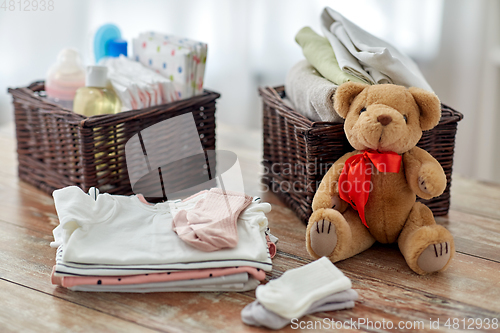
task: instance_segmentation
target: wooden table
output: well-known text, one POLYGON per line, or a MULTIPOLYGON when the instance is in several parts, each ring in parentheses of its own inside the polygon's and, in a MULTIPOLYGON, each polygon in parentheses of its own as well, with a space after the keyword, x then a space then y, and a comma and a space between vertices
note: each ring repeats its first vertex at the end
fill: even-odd
MULTIPOLYGON (((51 284, 49 277, 54 264, 55 250, 49 247, 52 236, 51 231, 58 223, 52 198, 29 185, 17 180, 15 143, 12 125, 0 130, 0 332, 17 331, 146 331, 185 332, 256 332, 265 330, 246 326, 240 320, 240 310, 254 299, 254 292, 236 293, 169 293, 135 294, 73 292, 51 284)), ((467 327, 473 318, 485 325, 487 318, 500 320, 500 187, 454 177, 452 189, 452 209, 447 217, 438 218, 438 222, 450 230, 455 238, 457 253, 450 267, 445 273, 429 276, 418 276, 409 269, 396 246, 375 245, 370 249, 337 265, 351 280, 360 297, 354 309, 316 314, 302 318, 305 325, 329 319, 357 323, 368 320, 372 322, 372 326, 358 326, 347 331, 386 331, 380 325, 392 320, 395 328, 401 322, 407 326, 422 320, 427 331, 432 320, 435 326, 438 318, 441 330, 453 330, 453 318, 457 319, 462 330, 464 321, 467 327)), ((262 197, 273 205, 273 210, 268 215, 271 231, 279 238, 278 253, 273 261, 273 270, 266 279, 278 278, 284 271, 312 262, 304 246, 305 225, 271 193, 261 193, 262 197)), ((218 125, 218 148, 231 150, 237 153, 243 170, 247 193, 255 195, 260 193, 259 177, 261 153, 261 133, 218 125)), ((289 325, 282 331, 293 331, 289 325)), ((325 325, 323 331, 332 331, 325 325)))

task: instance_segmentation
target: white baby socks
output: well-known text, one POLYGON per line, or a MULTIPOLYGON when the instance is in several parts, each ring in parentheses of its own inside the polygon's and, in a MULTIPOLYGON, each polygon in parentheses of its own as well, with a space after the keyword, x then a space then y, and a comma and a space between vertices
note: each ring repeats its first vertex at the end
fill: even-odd
POLYGON ((328 258, 323 257, 313 262, 298 268, 287 271, 279 278, 271 281, 263 286, 259 286, 256 291, 257 300, 267 309, 287 319, 297 318, 303 315, 310 306, 316 301, 328 296, 351 288, 351 281, 337 268, 333 264, 328 258))
POLYGON ((357 292, 351 289, 351 281, 325 256, 313 262, 298 268, 287 271, 279 278, 271 281, 265 285, 257 287, 256 292, 257 300, 247 305, 241 312, 242 320, 245 324, 256 326, 262 326, 273 329, 280 329, 290 323, 293 318, 299 318, 304 315, 319 312, 346 309, 354 307, 354 302, 358 297, 357 292))
POLYGON ((213 251, 225 248, 232 248, 237 245, 238 239, 236 223, 239 215, 251 202, 252 198, 242 193, 228 191, 224 191, 215 187, 209 191, 204 199, 200 200, 194 208, 188 211, 184 210, 179 211, 174 218, 173 223, 173 229, 183 241, 188 243, 199 250, 207 251, 213 251))
MULTIPOLYGON (((273 329, 280 329, 288 325, 291 321, 290 319, 284 318, 273 312, 268 310, 256 300, 246 306, 241 312, 242 320, 245 324, 256 326, 262 326, 273 329)), ((350 289, 345 291, 325 297, 313 303, 306 311, 304 315, 310 314, 318 312, 338 310, 352 308, 354 307, 354 302, 358 297, 357 291, 350 289)))

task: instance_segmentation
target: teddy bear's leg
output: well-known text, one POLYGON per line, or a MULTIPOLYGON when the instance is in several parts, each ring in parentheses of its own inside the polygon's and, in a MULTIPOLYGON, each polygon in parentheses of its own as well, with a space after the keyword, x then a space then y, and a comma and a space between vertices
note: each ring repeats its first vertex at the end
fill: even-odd
POLYGON ((330 209, 317 209, 310 217, 306 233, 306 246, 309 253, 315 258, 319 258, 323 256, 327 256, 334 262, 346 259, 355 255, 369 248, 376 241, 373 237, 362 223, 357 212, 349 207, 342 215, 338 210, 330 209))
POLYGON ((436 224, 432 213, 430 209, 422 203, 416 202, 413 207, 398 240, 399 247, 407 263, 412 270, 419 274, 426 274, 443 271, 448 267, 454 254, 455 250, 453 237, 448 230, 441 226, 436 224))

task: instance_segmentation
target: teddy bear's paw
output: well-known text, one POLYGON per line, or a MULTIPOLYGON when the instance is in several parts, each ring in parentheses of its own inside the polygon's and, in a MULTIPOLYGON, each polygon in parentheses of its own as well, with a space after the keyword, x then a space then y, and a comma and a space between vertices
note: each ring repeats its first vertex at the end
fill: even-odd
POLYGON ((428 194, 432 195, 433 193, 431 192, 434 192, 432 186, 428 186, 428 182, 422 176, 418 178, 418 184, 421 191, 427 194, 428 194))
POLYGON ((419 189, 424 193, 434 197, 442 194, 446 186, 446 177, 442 170, 436 170, 431 166, 425 165, 421 167, 419 172, 418 183, 419 189))
POLYGON ((322 219, 313 223, 310 230, 310 242, 312 250, 320 257, 325 256, 330 256, 334 250, 337 244, 337 238, 336 229, 335 225, 326 219, 322 219))
POLYGON ((421 191, 425 193, 430 194, 427 188, 425 180, 424 181, 423 177, 419 177, 418 180, 418 184, 421 191))
POLYGON ((427 247, 420 255, 417 261, 417 264, 424 272, 429 273, 440 271, 447 264, 450 259, 451 253, 451 248, 449 242, 441 242, 443 243, 432 244, 427 247))

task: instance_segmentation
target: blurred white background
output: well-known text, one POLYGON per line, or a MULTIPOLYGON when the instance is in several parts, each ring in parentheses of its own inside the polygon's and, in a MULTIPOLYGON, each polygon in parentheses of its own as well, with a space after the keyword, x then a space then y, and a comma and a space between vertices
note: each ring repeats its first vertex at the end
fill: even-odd
POLYGON ((129 41, 141 32, 152 30, 186 37, 206 42, 209 46, 205 79, 205 87, 223 94, 217 105, 217 121, 236 126, 259 128, 261 114, 257 87, 265 85, 283 85, 288 68, 304 57, 294 41, 295 33, 306 24, 319 32, 319 16, 323 7, 330 6, 363 28, 395 45, 415 59, 433 88, 443 102, 464 113, 465 118, 459 125, 454 171, 465 176, 483 180, 499 182, 494 173, 500 164, 499 126, 498 105, 500 53, 499 19, 500 3, 494 0, 353 0, 349 1, 321 0, 208 0, 159 1, 105 0, 98 1, 54 0, 54 11, 30 12, 0 8, 0 124, 12 121, 11 97, 6 93, 7 87, 25 86, 35 80, 44 79, 47 70, 63 47, 75 47, 81 52, 87 65, 92 63, 90 44, 93 33, 101 24, 114 23, 121 28, 123 37, 129 41))

